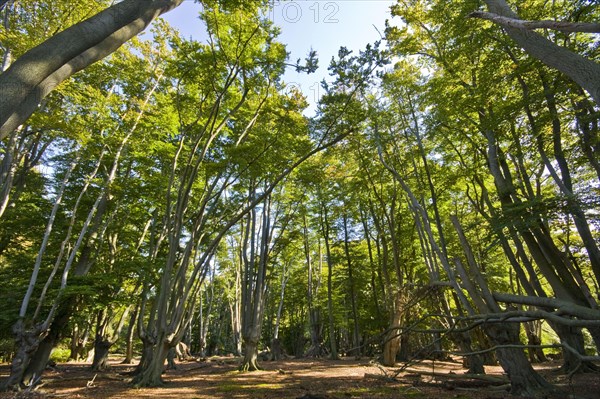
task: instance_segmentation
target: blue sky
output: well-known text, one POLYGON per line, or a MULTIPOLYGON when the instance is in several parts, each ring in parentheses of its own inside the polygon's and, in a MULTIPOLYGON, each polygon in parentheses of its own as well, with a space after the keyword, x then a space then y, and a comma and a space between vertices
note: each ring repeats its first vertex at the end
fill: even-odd
MULTIPOLYGON (((310 104, 307 114, 312 114, 320 93, 320 80, 328 78, 327 67, 331 58, 336 55, 340 46, 344 46, 356 52, 362 49, 368 44, 380 39, 380 33, 383 34, 386 19, 390 19, 389 7, 395 2, 391 0, 349 0, 327 1, 307 0, 285 1, 273 0, 269 16, 281 29, 280 41, 286 44, 292 64, 299 58, 304 59, 311 48, 317 51, 319 59, 319 70, 311 75, 298 74, 290 67, 283 79, 291 86, 296 86, 305 94, 310 104)), ((189 0, 176 9, 164 15, 164 19, 177 28, 186 37, 191 37, 202 42, 204 30, 197 17, 201 6, 193 1, 189 0)))

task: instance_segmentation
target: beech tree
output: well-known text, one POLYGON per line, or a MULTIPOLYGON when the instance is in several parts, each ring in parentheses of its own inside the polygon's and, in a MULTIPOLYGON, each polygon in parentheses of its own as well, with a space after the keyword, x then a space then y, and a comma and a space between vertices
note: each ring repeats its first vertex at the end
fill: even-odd
MULTIPOLYGON (((531 31, 521 23, 516 24, 512 21, 520 21, 519 16, 513 11, 505 0, 486 0, 485 4, 492 15, 476 13, 470 15, 487 19, 501 25, 510 37, 529 54, 547 65, 560 71, 572 79, 589 93, 599 106, 600 104, 600 64, 568 49, 556 44, 539 34, 531 31)), ((580 28, 576 31, 584 31, 580 28)))

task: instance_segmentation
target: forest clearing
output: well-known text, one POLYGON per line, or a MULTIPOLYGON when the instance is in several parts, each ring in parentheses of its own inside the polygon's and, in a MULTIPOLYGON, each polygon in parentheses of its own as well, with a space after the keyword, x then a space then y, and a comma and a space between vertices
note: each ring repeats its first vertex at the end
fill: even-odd
MULTIPOLYGON (((264 363, 264 369, 253 373, 240 373, 237 369, 241 358, 215 357, 199 361, 178 362, 177 369, 167 371, 164 376, 165 384, 161 389, 135 388, 128 385, 126 373, 132 370, 131 366, 120 364, 121 358, 111 359, 111 368, 103 372, 90 371, 90 364, 80 363, 59 364, 45 375, 43 384, 34 391, 17 393, 0 393, 1 399, 43 399, 62 398, 127 399, 131 398, 198 399, 268 399, 272 398, 291 399, 417 399, 421 398, 450 399, 487 399, 516 398, 508 393, 507 380, 499 366, 487 367, 487 375, 499 379, 495 382, 472 379, 455 379, 452 374, 462 375, 466 371, 459 362, 437 361, 425 361, 412 365, 392 379, 398 368, 378 367, 370 361, 347 359, 334 361, 318 359, 291 359, 264 363)), ((544 375, 562 389, 563 393, 547 399, 579 398, 584 399, 600 398, 600 381, 593 375, 578 374, 571 379, 557 371, 557 361, 535 367, 544 375)), ((0 369, 0 378, 7 376, 7 368, 3 365, 0 369)))
MULTIPOLYGON (((197 36, 185 35, 161 16, 182 7, 184 0, 0 0, 0 395, 64 397, 243 397, 338 398, 347 397, 536 398, 594 397, 600 390, 600 8, 597 0, 391 0, 377 40, 355 49, 344 45, 349 33, 340 22, 349 1, 304 4, 261 0, 193 0, 197 36), (302 57, 290 56, 291 41, 310 38, 310 24, 328 24, 331 33, 310 40, 334 42, 337 52, 327 60, 307 43, 302 57), (286 42, 272 9, 292 11, 302 32, 286 42), (313 99, 286 76, 290 71, 301 77, 315 76, 313 99), (414 359, 423 359, 390 379, 388 375, 414 359)), ((357 7, 351 17, 364 16, 357 7)))

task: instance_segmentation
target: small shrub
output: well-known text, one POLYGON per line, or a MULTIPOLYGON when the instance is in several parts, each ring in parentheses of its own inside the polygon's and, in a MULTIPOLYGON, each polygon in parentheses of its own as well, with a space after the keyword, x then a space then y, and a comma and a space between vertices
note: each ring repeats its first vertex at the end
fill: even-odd
POLYGON ((57 347, 52 350, 50 357, 50 361, 53 361, 57 363, 63 363, 68 361, 69 359, 70 353, 70 349, 62 347, 57 347))

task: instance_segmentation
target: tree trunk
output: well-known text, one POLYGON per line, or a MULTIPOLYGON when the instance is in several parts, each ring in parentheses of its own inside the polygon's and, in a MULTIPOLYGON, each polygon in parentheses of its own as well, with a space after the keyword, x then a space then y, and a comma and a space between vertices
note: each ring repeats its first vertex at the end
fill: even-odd
POLYGON ((72 302, 64 304, 60 306, 56 316, 49 329, 48 333, 40 343, 26 368, 22 381, 23 385, 31 385, 32 381, 40 378, 48 363, 52 350, 60 340, 63 332, 70 318, 74 304, 75 299, 73 297, 72 302))
POLYGON ((53 36, 19 57, 0 77, 0 140, 5 137, 26 121, 36 109, 38 105, 55 87, 75 73, 113 53, 122 45, 141 32, 158 16, 180 5, 183 0, 124 0, 83 21, 76 24, 53 36))
MULTIPOLYGON (((535 398, 546 397, 550 394, 556 392, 556 388, 543 379, 538 373, 534 371, 523 350, 518 348, 499 348, 496 351, 501 366, 508 375, 511 385, 511 394, 517 396, 522 396, 535 398)), ((510 345, 519 344, 519 323, 496 323, 485 326, 485 330, 496 345, 510 345)))
POLYGON ((280 360, 284 358, 285 354, 279 338, 273 338, 271 341, 271 360, 274 361, 280 360))
MULTIPOLYGON (((483 326, 486 333, 493 343, 499 347, 496 352, 499 361, 504 371, 508 374, 511 384, 511 393, 517 396, 536 397, 544 397, 556 391, 555 387, 542 378, 532 367, 528 360, 522 348, 507 348, 501 346, 509 346, 520 345, 519 334, 520 330, 519 323, 487 323, 483 326)), ((456 267, 466 289, 481 314, 500 312, 500 307, 491 293, 475 259, 458 218, 452 214, 451 219, 468 262, 470 273, 468 273, 458 258, 455 261, 456 267)))
POLYGON ((360 337, 360 332, 358 316, 356 293, 355 283, 353 275, 353 268, 349 248, 349 238, 347 222, 347 215, 344 215, 343 219, 344 231, 344 246, 347 263, 349 283, 349 292, 352 308, 351 307, 353 321, 352 338, 352 347, 348 354, 356 356, 361 356, 360 337))
POLYGON ((262 370, 258 364, 258 340, 248 339, 244 339, 244 357, 238 369, 243 372, 262 370))
POLYGON ((16 352, 11 363, 11 369, 9 377, 3 383, 0 387, 0 391, 11 390, 17 390, 22 387, 23 377, 32 357, 38 348, 44 336, 40 336, 40 332, 35 330, 29 331, 24 328, 23 321, 19 320, 13 328, 15 339, 16 352))
POLYGON ((176 370, 177 368, 175 360, 176 355, 176 351, 175 348, 170 348, 168 352, 167 353, 167 365, 166 370, 176 370))
POLYGON ((39 381, 43 373, 46 368, 52 351, 59 339, 59 334, 54 330, 50 330, 49 334, 42 340, 32 356, 24 372, 22 380, 22 385, 27 386, 33 385, 39 381))
MULTIPOLYGON (((478 354, 471 355, 467 355, 465 358, 464 364, 468 369, 468 374, 485 374, 484 362, 482 357, 478 354)), ((471 337, 468 332, 460 332, 453 335, 453 340, 457 342, 462 351, 466 353, 472 352, 472 341, 471 337)))
POLYGON ((322 201, 321 206, 321 220, 326 251, 327 263, 327 299, 328 321, 328 326, 329 342, 331 359, 336 360, 338 359, 338 354, 335 333, 335 326, 333 310, 333 298, 332 300, 333 292, 333 261, 331 257, 331 252, 329 238, 329 231, 330 229, 326 204, 322 201))
POLYGON ((94 345, 94 354, 93 361, 91 367, 92 371, 104 371, 109 368, 108 361, 109 350, 112 345, 110 341, 104 339, 100 336, 96 336, 96 339, 94 345))
POLYGON ((322 341, 322 336, 323 324, 321 316, 321 309, 317 308, 314 308, 309 311, 310 331, 310 337, 311 343, 309 349, 305 352, 305 357, 320 357, 326 354, 326 350, 323 348, 322 341))
POLYGON ((399 328, 402 317, 401 300, 401 292, 397 292, 394 309, 392 309, 392 318, 389 331, 384 338, 385 340, 383 346, 383 360, 382 364, 385 366, 392 367, 395 365, 398 352, 400 348, 400 341, 401 337, 399 328))
POLYGON ((547 360, 542 348, 536 347, 542 344, 541 339, 538 331, 541 330, 541 321, 523 322, 524 329, 526 333, 528 345, 532 346, 528 349, 529 359, 531 363, 539 363, 546 362, 547 360))
POLYGON ((164 381, 162 379, 162 373, 164 372, 165 364, 170 348, 169 344, 165 342, 159 342, 151 348, 153 349, 145 354, 148 356, 144 360, 145 367, 142 367, 141 372, 133 378, 132 383, 135 387, 158 387, 164 385, 164 381))
POLYGON ((133 339, 135 330, 136 322, 139 310, 139 304, 135 309, 131 316, 126 336, 126 343, 125 358, 122 363, 125 364, 131 364, 133 361, 133 339))
POLYGON ((156 342, 154 338, 146 336, 141 336, 142 345, 142 349, 140 361, 132 373, 132 375, 136 376, 140 374, 149 367, 150 362, 152 358, 154 346, 156 342))
MULTIPOLYGON (((537 33, 523 29, 503 25, 504 29, 510 37, 530 55, 550 67, 560 71, 572 79, 589 93, 598 105, 600 105, 600 65, 595 62, 554 43, 537 33)), ((504 17, 519 19, 518 15, 514 13, 505 0, 485 0, 489 11, 504 17)))

